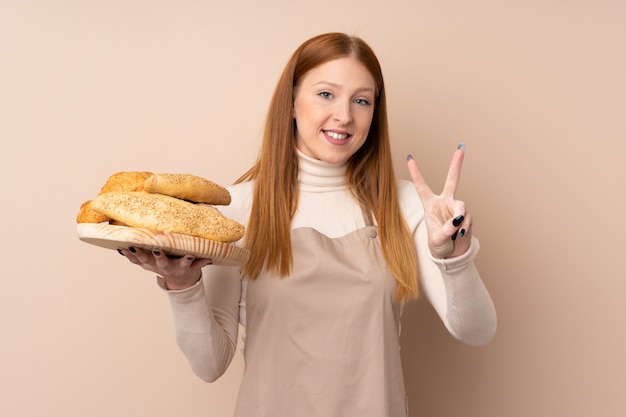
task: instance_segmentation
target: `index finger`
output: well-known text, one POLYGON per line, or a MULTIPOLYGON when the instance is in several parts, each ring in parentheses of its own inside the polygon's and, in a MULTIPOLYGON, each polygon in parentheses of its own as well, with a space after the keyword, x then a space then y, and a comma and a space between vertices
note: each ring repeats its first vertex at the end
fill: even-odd
POLYGON ((407 158, 408 161, 407 166, 413 182, 420 199, 424 200, 429 198, 434 195, 432 191, 426 182, 417 164, 417 163, 410 154, 407 158))
POLYGON ((447 196, 454 197, 460 180, 460 175, 465 152, 465 147, 462 142, 458 147, 453 156, 444 187, 442 194, 447 196))

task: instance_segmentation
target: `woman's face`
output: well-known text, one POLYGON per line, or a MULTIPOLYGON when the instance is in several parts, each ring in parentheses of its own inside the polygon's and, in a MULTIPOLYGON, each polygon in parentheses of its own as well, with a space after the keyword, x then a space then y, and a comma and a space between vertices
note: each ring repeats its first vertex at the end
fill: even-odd
POLYGON ((375 91, 375 81, 364 65, 351 56, 329 61, 312 69, 301 78, 295 88, 294 107, 294 115, 296 126, 296 147, 307 156, 330 163, 345 163, 363 144, 367 138, 374 111, 375 91))

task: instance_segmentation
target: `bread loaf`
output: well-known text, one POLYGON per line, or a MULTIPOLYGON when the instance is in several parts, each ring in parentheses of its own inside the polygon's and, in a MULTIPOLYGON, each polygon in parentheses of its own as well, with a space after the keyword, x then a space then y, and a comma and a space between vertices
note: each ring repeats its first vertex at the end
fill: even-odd
POLYGON ((199 204, 194 204, 174 197, 142 191, 133 191, 131 192, 111 192, 98 195, 90 204, 90 208, 99 213, 122 224, 132 227, 144 228, 156 231, 183 234, 221 242, 233 242, 242 238, 244 234, 244 227, 237 222, 224 216, 215 207, 199 204))
POLYGON ((144 182, 143 190, 148 192, 161 194, 193 202, 204 203, 215 205, 228 205, 231 201, 231 196, 227 189, 209 180, 190 174, 165 174, 155 174, 146 179, 144 182))

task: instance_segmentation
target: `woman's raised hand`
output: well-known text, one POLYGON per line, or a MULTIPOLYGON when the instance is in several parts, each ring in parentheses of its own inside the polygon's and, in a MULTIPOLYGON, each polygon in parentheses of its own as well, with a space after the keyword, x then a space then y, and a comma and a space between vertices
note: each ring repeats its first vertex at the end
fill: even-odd
POLYGON ((169 290, 179 290, 191 287, 201 278, 201 268, 212 263, 211 259, 197 259, 190 255, 186 255, 181 257, 172 257, 160 250, 147 251, 130 247, 127 249, 119 249, 118 252, 124 256, 132 263, 141 266, 142 268, 157 274, 157 283, 163 288, 169 290))
POLYGON ((455 195, 460 179, 460 174, 464 156, 464 147, 462 143, 454 153, 443 191, 438 195, 433 192, 426 182, 416 162, 412 156, 408 156, 408 169, 425 210, 425 220, 428 232, 428 243, 431 254, 436 258, 449 258, 459 256, 465 253, 470 247, 472 219, 471 215, 465 211, 465 202, 455 199, 455 195))

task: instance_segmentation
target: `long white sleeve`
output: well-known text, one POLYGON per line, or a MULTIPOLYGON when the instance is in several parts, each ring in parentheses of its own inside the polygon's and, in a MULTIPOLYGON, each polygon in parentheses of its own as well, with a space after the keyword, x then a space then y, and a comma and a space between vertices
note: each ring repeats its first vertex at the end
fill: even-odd
POLYGON ((236 351, 239 322, 239 303, 241 295, 241 281, 239 268, 233 267, 207 266, 203 272, 203 279, 193 287, 179 291, 169 291, 168 294, 173 313, 175 328, 175 334, 178 345, 186 357, 194 373, 207 382, 213 382, 225 372, 236 351))
MULTIPOLYGON (((244 284, 240 267, 209 265, 203 269, 203 276, 200 282, 193 287, 180 291, 169 291, 168 294, 173 313, 175 337, 180 348, 187 359, 192 369, 199 377, 208 382, 214 381, 226 371, 236 351, 240 323, 245 326, 244 284)), ((229 188, 233 202, 228 206, 222 206, 218 208, 224 215, 246 226, 251 205, 252 183, 245 183, 229 188)), ((242 241, 235 243, 241 245, 242 241)))
POLYGON ((420 289, 433 307, 450 333, 465 344, 479 346, 487 344, 495 334, 497 322, 496 313, 493 303, 485 287, 473 262, 479 250, 479 241, 473 237, 469 250, 461 256, 449 259, 437 259, 432 256, 428 248, 428 239, 426 226, 424 220, 423 208, 412 183, 400 182, 401 203, 409 226, 413 233, 417 247, 420 277, 420 289))

